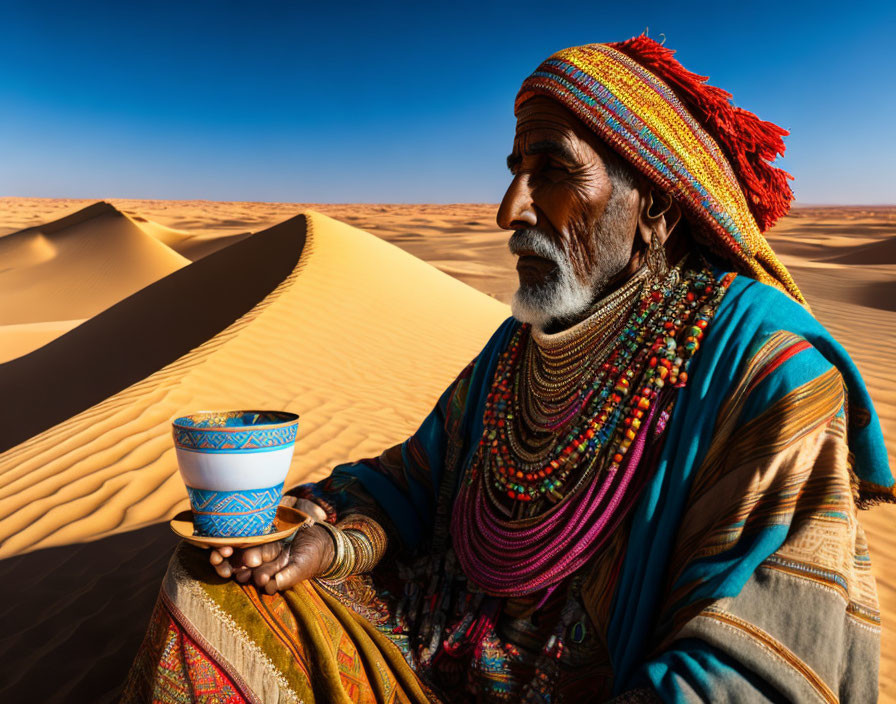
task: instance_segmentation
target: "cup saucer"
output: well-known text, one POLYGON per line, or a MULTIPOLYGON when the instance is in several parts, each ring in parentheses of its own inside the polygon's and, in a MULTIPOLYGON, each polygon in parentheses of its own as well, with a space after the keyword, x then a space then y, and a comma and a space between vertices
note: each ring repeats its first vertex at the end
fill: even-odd
POLYGON ((169 523, 173 532, 187 542, 196 546, 207 549, 226 546, 230 546, 234 548, 245 548, 282 540, 290 537, 303 527, 312 523, 312 519, 304 512, 294 508, 285 506, 279 506, 274 521, 275 531, 264 535, 235 537, 210 537, 194 535, 194 525, 192 512, 188 510, 177 514, 169 523))

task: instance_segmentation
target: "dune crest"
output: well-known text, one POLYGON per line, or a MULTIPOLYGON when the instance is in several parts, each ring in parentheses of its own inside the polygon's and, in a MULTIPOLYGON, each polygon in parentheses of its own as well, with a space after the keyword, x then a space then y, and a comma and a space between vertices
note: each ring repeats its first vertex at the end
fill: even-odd
MULTIPOLYGON (((0 407, 0 452, 76 414, 148 376, 206 342, 252 310, 294 271, 305 243, 305 218, 298 216, 174 272, 122 300, 57 339, 0 367, 0 394, 7 402, 0 407), (46 383, 49 374, 55 382, 46 383)), ((28 326, 2 326, 2 330, 28 326)))
POLYGON ((188 264, 189 260, 142 230, 128 217, 106 202, 100 202, 42 226, 25 229, 0 238, 0 299, 5 303, 0 309, 0 325, 31 323, 89 318, 130 294, 188 264))
MULTIPOLYGON (((308 240, 296 269, 278 288, 242 318, 189 353, 138 382, 0 454, 0 558, 39 548, 88 540, 158 522, 187 506, 185 490, 177 472, 169 425, 176 415, 201 408, 261 407, 294 410, 301 415, 299 440, 288 483, 324 476, 337 463, 377 454, 412 432, 456 373, 476 354, 509 310, 499 303, 378 238, 314 212, 308 212, 308 240)), ((270 266, 272 262, 252 262, 252 266, 270 266)))

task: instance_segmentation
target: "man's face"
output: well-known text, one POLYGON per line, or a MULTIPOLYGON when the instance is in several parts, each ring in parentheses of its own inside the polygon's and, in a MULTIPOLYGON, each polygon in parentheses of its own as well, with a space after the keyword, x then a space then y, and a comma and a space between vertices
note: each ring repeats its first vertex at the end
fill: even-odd
POLYGON ((619 159, 568 110, 551 99, 535 97, 523 104, 519 111, 512 153, 507 160, 513 179, 498 210, 497 224, 504 229, 515 231, 508 243, 512 253, 518 256, 517 268, 520 286, 513 299, 513 312, 518 319, 543 328, 551 321, 578 318, 619 277, 632 258, 637 222, 638 192, 623 180, 617 179, 615 185, 608 171, 610 161, 619 159))

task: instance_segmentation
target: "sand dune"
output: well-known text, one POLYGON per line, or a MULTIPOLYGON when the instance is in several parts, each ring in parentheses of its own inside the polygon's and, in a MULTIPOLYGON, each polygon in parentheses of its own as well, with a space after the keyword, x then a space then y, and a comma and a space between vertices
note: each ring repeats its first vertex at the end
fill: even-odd
MULTIPOLYGON (((158 523, 187 505, 170 441, 170 418, 194 408, 258 406, 293 409, 301 414, 299 443, 288 482, 321 476, 337 463, 375 454, 412 432, 448 382, 474 355, 507 312, 505 307, 381 240, 316 213, 308 213, 308 237, 300 260, 275 289, 235 322, 172 363, 0 455, 0 556, 13 558, 0 563, 1 603, 16 603, 17 613, 9 615, 16 632, 0 639, 0 660, 11 675, 0 677, 0 701, 110 701, 138 645, 173 538, 158 523), (71 679, 61 691, 40 676, 57 664, 71 679), (23 595, 18 594, 22 579, 37 579, 43 586, 23 595), (125 531, 129 533, 84 544, 78 543, 125 531)), ((121 303, 119 309, 135 312, 135 304, 169 281, 165 279, 121 303)), ((183 278, 214 259, 213 255, 168 277, 183 278)), ((38 352, 65 351, 68 341, 62 338, 38 352)), ((181 326, 164 334, 178 339, 190 331, 181 326)), ((263 268, 277 264, 261 257, 248 263, 263 268)))
POLYGON ((108 203, 100 202, 66 217, 36 228, 30 228, 0 238, 0 297, 4 304, 0 309, 0 325, 90 318, 130 294, 186 265, 190 261, 147 233, 108 203))
MULTIPOLYGON (((256 406, 296 409, 302 416, 302 433, 290 481, 321 474, 338 461, 376 452, 410 432, 435 400, 438 392, 480 347, 507 312, 506 308, 398 249, 360 231, 313 213, 309 218, 308 252, 276 291, 232 325, 159 371, 36 435, 0 456, 0 558, 32 549, 84 540, 157 522, 185 504, 185 492, 177 475, 168 423, 173 416, 193 408, 256 406)), ((25 373, 12 373, 19 416, 39 413, 46 399, 30 402, 29 384, 15 381, 25 373)), ((64 365, 68 356, 63 338, 59 339, 59 363, 64 365)), ((51 365, 52 344, 35 353, 49 356, 40 365, 51 365)), ((165 332, 177 337, 191 332, 186 325, 165 332)), ((122 321, 135 299, 122 302, 122 321)), ((182 272, 189 276, 210 257, 182 272)), ((202 300, 203 305, 214 306, 214 294, 202 300)), ((29 355, 6 365, 29 363, 29 355)))
MULTIPOLYGON (((412 431, 448 381, 478 349, 503 317, 516 281, 504 234, 494 224, 494 205, 326 205, 308 212, 307 242, 299 246, 303 219, 282 223, 308 207, 296 204, 129 201, 115 199, 116 216, 104 208, 103 218, 137 228, 139 237, 181 257, 177 267, 110 301, 83 324, 65 332, 66 316, 13 323, 10 335, 66 334, 0 369, 0 393, 15 393, 14 411, 0 419, 0 438, 18 443, 0 454, 0 610, 7 628, 0 638, 0 701, 110 701, 141 637, 173 539, 161 521, 187 504, 177 473, 167 423, 180 412, 201 407, 267 406, 300 412, 300 439, 288 483, 321 476, 337 463, 375 454, 412 431), (240 282, 240 266, 260 279, 230 291, 230 299, 194 300, 209 281, 240 282), (201 307, 219 305, 221 315, 197 329, 188 314, 176 322, 172 299, 201 307), (80 364, 87 351, 123 341, 120 354, 80 364), (41 369, 55 370, 60 393, 41 396, 41 369), (317 209, 374 234, 325 218, 317 209), (42 423, 16 416, 44 416, 42 423), (476 293, 457 278, 491 295, 476 293), (4 439, 4 428, 18 433, 4 439)), ((796 209, 769 236, 810 299, 815 314, 847 348, 868 382, 887 436, 891 462, 896 458, 896 395, 891 384, 896 364, 896 315, 891 304, 896 267, 885 255, 896 234, 896 209, 796 209), (869 250, 876 261, 859 265, 869 250)), ((863 514, 884 613, 881 700, 896 701, 896 535, 896 507, 883 506, 863 514)), ((3 228, 27 268, 54 261, 52 235, 36 225, 86 206, 90 202, 0 198, 3 228), (42 236, 22 237, 23 227, 42 236)))
MULTIPOLYGON (((488 267, 495 279, 494 296, 506 302, 513 290, 515 278, 514 261, 507 249, 507 236, 495 224, 496 208, 493 204, 425 204, 421 205, 399 204, 321 204, 107 199, 120 211, 153 221, 166 228, 192 233, 194 242, 199 240, 211 242, 224 236, 241 236, 270 227, 308 209, 312 209, 376 235, 429 262, 436 258, 451 261, 475 261, 488 267)), ((24 198, 0 198, 0 236, 25 227, 38 226, 47 220, 91 205, 95 201, 24 198)))
POLYGON ((50 321, 4 325, 0 325, 0 364, 22 356, 39 348, 78 326, 86 321, 86 319, 77 319, 73 320, 50 321))
POLYGON ((855 207, 806 207, 793 209, 789 215, 778 222, 769 235, 776 252, 780 255, 792 255, 811 260, 824 260, 853 252, 865 245, 876 243, 896 235, 896 207, 871 208, 855 207))
POLYGON ((179 251, 178 246, 183 244, 185 241, 193 238, 194 234, 186 231, 164 226, 158 223, 148 219, 137 213, 123 210, 122 213, 127 216, 129 220, 138 224, 139 228, 159 241, 177 251, 179 251))
MULTIPOLYGON (((122 216, 115 221, 123 231, 122 240, 138 229, 144 239, 153 238, 189 261, 196 261, 248 237, 251 231, 261 231, 311 207, 369 231, 498 299, 507 302, 516 276, 513 261, 506 247, 506 237, 495 236, 494 205, 466 205, 459 209, 451 205, 395 206, 314 205, 271 203, 237 203, 146 201, 109 199, 106 210, 117 210, 122 216), (437 262, 430 254, 443 251, 442 259, 437 262)), ((21 245, 19 229, 43 231, 45 219, 62 216, 71 218, 85 212, 95 212, 99 205, 92 201, 15 198, 0 198, 0 211, 4 216, 0 229, 0 248, 6 240, 21 245)), ((0 364, 46 344, 72 327, 63 325, 35 327, 6 327, 0 314, 0 364)), ((110 286, 95 293, 104 302, 93 314, 168 273, 160 270, 157 277, 147 276, 139 287, 129 286, 118 295, 110 286)), ((53 271, 40 271, 41 280, 52 280, 53 271)), ((4 267, 0 263, 0 288, 4 267)))
POLYGON ((305 243, 305 218, 298 216, 177 271, 121 301, 61 337, 31 353, 4 364, 0 376, 0 396, 7 401, 0 408, 0 453, 108 398, 189 353, 249 312, 294 271, 305 243), (47 384, 47 370, 52 370, 54 383, 47 384))
POLYGON ((212 235, 201 235, 183 230, 167 227, 130 211, 122 211, 132 221, 138 224, 140 229, 188 259, 195 261, 249 237, 253 233, 247 232, 223 235, 219 232, 212 235))
POLYGON ((162 225, 133 212, 119 209, 101 200, 51 222, 30 227, 0 237, 0 313, 0 364, 39 348, 128 296, 188 264, 247 238, 250 233, 203 235, 162 225))
POLYGON ((868 244, 831 258, 831 260, 842 264, 875 265, 896 265, 896 237, 892 237, 885 240, 868 244))

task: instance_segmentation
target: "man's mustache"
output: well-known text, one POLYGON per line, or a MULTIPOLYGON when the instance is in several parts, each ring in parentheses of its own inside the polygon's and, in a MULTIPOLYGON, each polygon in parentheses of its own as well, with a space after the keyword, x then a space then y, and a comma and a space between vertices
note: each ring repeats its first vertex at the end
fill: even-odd
POLYGON ((530 253, 555 262, 565 259, 564 253, 550 237, 541 231, 536 229, 516 230, 507 242, 511 254, 530 253))

